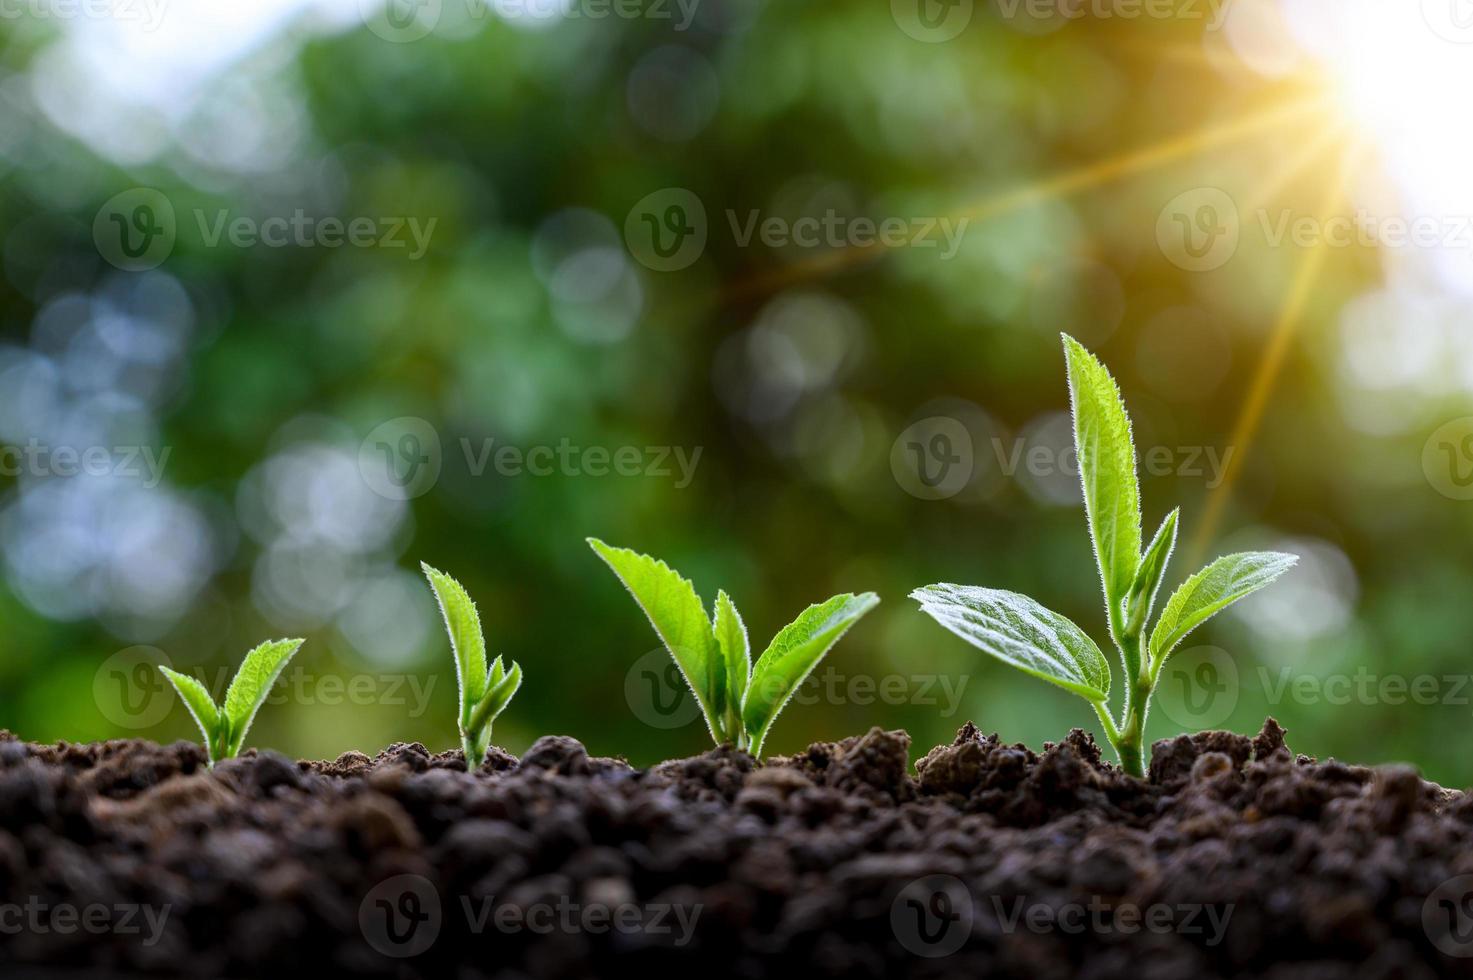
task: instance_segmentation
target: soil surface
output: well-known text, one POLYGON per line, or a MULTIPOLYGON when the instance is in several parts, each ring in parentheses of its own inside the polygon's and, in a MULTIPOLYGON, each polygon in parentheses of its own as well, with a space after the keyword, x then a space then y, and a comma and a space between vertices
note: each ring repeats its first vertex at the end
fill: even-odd
POLYGON ((164 975, 238 977, 360 974, 399 977, 763 976, 1104 978, 1473 976, 1473 797, 1424 782, 1410 767, 1365 768, 1292 756, 1272 719, 1255 739, 1217 732, 1157 742, 1147 781, 1120 775, 1082 731, 1038 754, 964 726, 952 745, 935 748, 911 769, 907 734, 879 730, 762 764, 727 748, 637 771, 619 760, 593 758, 571 737, 543 737, 519 760, 495 749, 480 772, 466 774, 461 754, 396 743, 375 758, 352 752, 330 763, 296 762, 263 750, 206 770, 200 746, 129 741, 42 747, 0 732, 0 976, 164 975))

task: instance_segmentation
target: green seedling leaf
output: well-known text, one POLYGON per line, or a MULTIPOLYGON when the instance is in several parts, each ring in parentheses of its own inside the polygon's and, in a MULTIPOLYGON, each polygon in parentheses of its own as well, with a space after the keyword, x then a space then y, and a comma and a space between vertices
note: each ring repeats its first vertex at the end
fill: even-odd
POLYGON ((770 727, 793 693, 833 645, 864 615, 878 604, 879 598, 871 592, 859 595, 843 594, 809 607, 792 623, 780 631, 754 665, 742 710, 742 720, 752 755, 759 755, 770 727))
POLYGON ((1251 552, 1222 556, 1190 577, 1172 594, 1152 632, 1149 643, 1150 656, 1156 669, 1191 631, 1224 608, 1271 583, 1298 562, 1295 555, 1273 552, 1251 552))
POLYGON ((226 748, 222 733, 221 718, 217 707, 208 691, 202 683, 195 678, 161 665, 157 668, 170 681, 203 734, 203 739, 211 766, 217 761, 216 754, 226 748))
MULTIPOLYGON (((482 700, 474 709, 469 729, 474 732, 489 732, 492 724, 518 691, 522 681, 522 672, 519 664, 513 662, 509 670, 498 677, 494 676, 489 688, 482 700)), ((496 666, 500 668, 500 657, 496 666)))
POLYGON ((1096 703, 1106 701, 1110 687, 1110 673, 1107 661, 1095 643, 1070 620, 1023 595, 1005 591, 947 584, 938 584, 918 589, 910 595, 921 603, 921 609, 938 621, 941 625, 997 659, 1096 703))
POLYGON ((751 676, 750 648, 748 635, 743 621, 731 598, 719 589, 715 605, 714 632, 719 655, 716 659, 721 675, 716 688, 719 701, 714 707, 725 728, 725 738, 735 740, 741 731, 740 716, 742 706, 751 676))
POLYGON ((476 606, 460 583, 445 573, 421 562, 421 567, 435 593, 450 638, 457 676, 460 705, 460 726, 466 728, 475 707, 485 696, 488 679, 485 645, 480 618, 476 606))
POLYGON ((1179 509, 1174 509, 1166 518, 1147 547, 1126 602, 1126 635, 1138 638, 1151 613, 1177 538, 1179 509))
POLYGON ((715 710, 720 698, 718 681, 724 676, 717 668, 721 655, 711 621, 691 582, 657 559, 626 549, 612 547, 597 539, 588 538, 589 545, 611 568, 640 606, 679 668, 700 706, 713 740, 720 743, 724 736, 721 715, 715 710))
POLYGON ((289 639, 263 643, 248 654, 236 674, 226 694, 222 714, 229 726, 229 757, 237 755, 254 718, 283 669, 304 641, 300 639, 289 639))
POLYGON ((1083 495, 1091 534, 1103 585, 1109 622, 1113 631, 1124 614, 1123 604, 1136 577, 1140 561, 1141 541, 1140 500, 1130 422, 1114 379, 1099 361, 1073 338, 1063 335, 1083 495))
POLYGON ((508 671, 499 655, 488 668, 481 620, 476 606, 460 582, 422 562, 422 568, 439 603, 450 640, 456 668, 460 701, 458 725, 467 770, 473 772, 481 767, 491 742, 493 723, 519 689, 522 678, 521 668, 514 661, 508 671))

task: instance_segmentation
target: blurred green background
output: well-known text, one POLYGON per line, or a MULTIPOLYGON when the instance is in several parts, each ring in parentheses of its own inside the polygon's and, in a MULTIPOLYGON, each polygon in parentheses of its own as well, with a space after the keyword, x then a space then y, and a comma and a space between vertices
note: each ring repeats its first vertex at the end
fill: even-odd
POLYGON ((1473 721, 1470 519, 1473 239, 1465 240, 1473 143, 1458 115, 1471 64, 1456 25, 1375 4, 1174 4, 1131 18, 1131 4, 981 2, 604 4, 273 0, 244 9, 120 0, 102 17, 41 4, 0 17, 0 446, 0 723, 29 739, 195 738, 189 717, 145 665, 163 660, 202 675, 217 693, 245 650, 269 636, 306 636, 283 690, 260 714, 249 743, 318 759, 404 740, 454 746, 455 673, 419 560, 457 575, 480 604, 490 648, 520 660, 528 678, 494 739, 516 753, 542 734, 565 733, 642 765, 703 750, 705 730, 675 699, 649 624, 582 540, 590 534, 651 553, 739 603, 757 648, 807 604, 839 591, 876 590, 884 602, 831 653, 806 701, 780 717, 767 744, 776 753, 882 726, 909 729, 919 755, 969 721, 1035 747, 1095 721, 1084 702, 985 659, 917 612, 908 591, 941 580, 1026 591, 1104 639, 1102 608, 1071 459, 1060 330, 1095 349, 1118 378, 1136 423, 1148 531, 1179 503, 1184 532, 1169 587, 1215 553, 1257 546, 1297 551, 1304 560, 1283 582, 1201 629, 1166 680, 1151 736, 1213 726, 1253 733, 1271 712, 1299 751, 1366 764, 1409 759, 1449 785, 1473 783, 1462 734, 1473 721), (906 245, 868 248, 860 219, 903 219, 906 245), (706 238, 670 260, 650 237, 700 222, 706 238), (1392 240, 1388 218, 1439 231, 1418 243, 1392 240), (64 449, 101 452, 93 472, 72 473, 64 449), (1345 240, 1327 236, 1335 216, 1362 216, 1345 240))

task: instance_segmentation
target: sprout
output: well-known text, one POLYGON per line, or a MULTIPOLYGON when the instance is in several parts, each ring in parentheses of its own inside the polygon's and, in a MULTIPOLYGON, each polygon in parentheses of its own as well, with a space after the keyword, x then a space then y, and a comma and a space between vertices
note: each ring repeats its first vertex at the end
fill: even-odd
POLYGON ((158 668, 175 688, 202 732, 210 766, 222 760, 236 757, 255 716, 281 672, 303 643, 302 638, 265 642, 247 654, 228 689, 223 707, 217 706, 206 687, 197 679, 163 666, 158 668))
POLYGON ((977 587, 938 584, 913 591, 922 608, 945 627, 999 660, 1090 700, 1125 772, 1140 777, 1144 772, 1144 730, 1149 703, 1167 657, 1193 629, 1234 602, 1268 585, 1295 564, 1297 556, 1272 552, 1240 553, 1221 557, 1187 579, 1168 600, 1146 641, 1142 638, 1176 540, 1178 511, 1172 510, 1143 552, 1140 500, 1130 422, 1116 384, 1104 366, 1071 337, 1064 337, 1078 458, 1089 527, 1103 587, 1109 636, 1119 651, 1125 682, 1122 722, 1117 726, 1109 714, 1110 666, 1097 645, 1071 621, 1021 594, 977 587))
POLYGON ((695 696, 715 744, 730 743, 758 757, 772 723, 799 686, 843 634, 880 601, 873 593, 838 595, 806 609, 797 619, 779 632, 753 666, 746 629, 737 609, 724 591, 718 591, 712 620, 690 582, 659 560, 589 538, 589 545, 610 567, 641 606, 695 696))
POLYGON ((507 706, 520 687, 522 676, 521 666, 514 662, 506 670, 499 655, 488 670, 481 623, 476 607, 462 586, 450 576, 422 563, 421 567, 437 597, 449 635, 456 667, 460 702, 458 726, 468 771, 476 771, 484 761, 491 739, 493 722, 507 706))

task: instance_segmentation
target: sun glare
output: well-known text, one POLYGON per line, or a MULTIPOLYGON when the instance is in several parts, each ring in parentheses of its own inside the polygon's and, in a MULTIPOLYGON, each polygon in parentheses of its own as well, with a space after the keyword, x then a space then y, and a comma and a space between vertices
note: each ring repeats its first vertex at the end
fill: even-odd
POLYGON ((1390 201, 1400 217, 1446 228, 1445 238, 1427 249, 1445 283, 1473 293, 1473 242, 1456 240, 1455 227, 1473 214, 1473 128, 1467 124, 1467 97, 1473 90, 1473 16, 1464 27, 1457 6, 1467 0, 1287 0, 1286 17, 1306 50, 1322 63, 1344 117, 1372 149, 1382 179, 1362 188, 1378 202, 1390 201))

